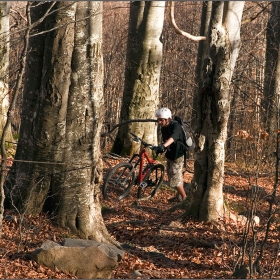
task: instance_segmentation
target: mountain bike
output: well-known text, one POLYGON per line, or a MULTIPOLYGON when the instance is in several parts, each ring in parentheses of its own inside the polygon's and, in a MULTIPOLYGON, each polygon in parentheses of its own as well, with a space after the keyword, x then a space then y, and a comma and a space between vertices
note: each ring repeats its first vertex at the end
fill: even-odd
POLYGON ((122 162, 113 167, 107 174, 102 187, 102 192, 104 199, 115 197, 120 200, 128 196, 133 185, 138 185, 137 196, 138 199, 148 199, 153 197, 159 188, 163 181, 164 177, 164 165, 160 163, 156 164, 156 160, 158 153, 156 152, 152 159, 146 151, 146 148, 150 148, 152 151, 156 151, 156 146, 146 143, 144 140, 132 133, 129 133, 133 136, 133 140, 137 142, 141 142, 142 147, 139 153, 132 156, 128 162, 122 162))

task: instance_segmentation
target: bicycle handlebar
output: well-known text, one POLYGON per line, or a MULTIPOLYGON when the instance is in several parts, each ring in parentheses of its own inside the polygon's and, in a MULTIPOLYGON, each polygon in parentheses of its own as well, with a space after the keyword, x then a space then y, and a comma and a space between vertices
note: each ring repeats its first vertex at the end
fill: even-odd
POLYGON ((134 138, 133 140, 137 142, 138 142, 140 141, 143 145, 144 147, 148 147, 152 149, 152 150, 156 148, 157 147, 151 144, 149 144, 139 137, 133 133, 130 132, 130 133, 134 138))
MULTIPOLYGON (((149 144, 139 137, 133 133, 129 132, 134 138, 133 140, 137 142, 139 142, 140 141, 144 147, 148 147, 152 150, 156 150, 157 148, 158 147, 151 144, 149 144)), ((155 158, 157 157, 159 153, 157 151, 156 154, 155 158)))

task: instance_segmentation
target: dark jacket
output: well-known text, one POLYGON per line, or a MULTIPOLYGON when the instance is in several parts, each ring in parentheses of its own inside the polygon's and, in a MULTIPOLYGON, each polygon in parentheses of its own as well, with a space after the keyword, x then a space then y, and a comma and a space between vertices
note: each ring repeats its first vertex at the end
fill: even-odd
POLYGON ((182 144, 184 140, 183 135, 183 131, 180 124, 176 121, 172 120, 171 121, 169 125, 165 127, 161 127, 162 138, 165 143, 171 136, 174 140, 174 141, 167 149, 166 154, 165 154, 167 159, 171 160, 175 160, 184 155, 184 148, 182 144))

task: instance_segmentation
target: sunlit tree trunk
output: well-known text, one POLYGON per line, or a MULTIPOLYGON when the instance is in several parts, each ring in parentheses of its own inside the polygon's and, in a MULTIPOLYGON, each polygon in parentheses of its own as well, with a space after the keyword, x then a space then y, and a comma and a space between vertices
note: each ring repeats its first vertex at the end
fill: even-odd
POLYGON ((194 165, 193 192, 191 207, 191 215, 197 217, 201 220, 216 221, 224 216, 223 184, 224 179, 225 144, 227 137, 227 126, 230 110, 230 86, 232 76, 240 46, 240 28, 244 2, 238 1, 230 1, 228 2, 213 2, 209 33, 207 40, 208 56, 204 59, 202 68, 203 74, 203 86, 200 86, 198 100, 198 113, 196 131, 198 139, 198 146, 194 165))
MULTIPOLYGON (((21 130, 19 141, 19 147, 31 145, 35 147, 30 150, 17 151, 16 160, 9 175, 9 185, 5 184, 9 190, 10 201, 23 212, 27 214, 37 214, 44 210, 52 214, 54 219, 58 225, 66 227, 80 233, 83 238, 88 238, 103 242, 110 242, 110 238, 104 224, 101 214, 101 205, 99 201, 99 186, 102 180, 102 162, 100 148, 100 138, 104 112, 103 91, 102 23, 102 9, 103 3, 99 1, 87 2, 74 2, 60 1, 56 3, 52 2, 43 8, 41 16, 51 5, 55 4, 52 10, 58 9, 50 16, 49 15, 37 31, 54 30, 46 34, 44 45, 38 44, 40 53, 30 53, 30 60, 35 59, 36 63, 34 67, 42 67, 39 75, 32 76, 34 69, 31 64, 26 76, 27 81, 35 79, 34 86, 27 85, 24 92, 25 106, 29 98, 33 103, 32 114, 23 109, 23 120, 31 125, 31 130, 21 130)), ((34 20, 38 18, 39 11, 34 15, 34 20)))
POLYGON ((65 226, 82 231, 89 238, 101 241, 105 241, 107 232, 101 214, 101 205, 99 201, 99 186, 102 180, 102 160, 100 148, 100 138, 103 121, 104 111, 103 88, 103 74, 102 39, 102 2, 96 2, 78 2, 77 4, 74 45, 72 64, 71 83, 68 100, 68 105, 66 119, 66 135, 64 148, 63 159, 66 165, 63 169, 64 173, 55 175, 53 187, 54 187, 53 193, 60 193, 54 200, 59 211, 57 211, 59 224, 65 226), (89 16, 89 20, 82 20, 89 16))
MULTIPOLYGON (((125 80, 122 109, 121 112, 121 120, 144 119, 155 119, 155 113, 159 105, 159 83, 162 60, 162 42, 161 37, 163 26, 165 3, 164 1, 132 1, 130 8, 130 17, 125 76, 125 80)), ((120 127, 113 147, 114 153, 131 154, 139 148, 137 144, 135 148, 128 135, 129 131, 135 133, 149 143, 157 144, 157 123, 145 123, 136 122, 120 127)))
MULTIPOLYGON (((4 2, 0 2, 0 135, 1 135, 7 119, 7 114, 9 106, 9 44, 9 29, 10 25, 9 22, 9 18, 10 2, 6 2, 2 1, 4 2)), ((11 129, 9 127, 9 131, 6 135, 6 141, 12 141, 13 139, 11 129)))

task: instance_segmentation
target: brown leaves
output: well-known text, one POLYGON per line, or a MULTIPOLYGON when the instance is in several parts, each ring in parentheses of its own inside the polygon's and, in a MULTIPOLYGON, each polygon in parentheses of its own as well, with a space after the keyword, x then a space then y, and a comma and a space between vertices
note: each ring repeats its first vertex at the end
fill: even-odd
MULTIPOLYGON (((172 213, 166 211, 173 205, 167 202, 174 194, 173 189, 162 188, 152 200, 138 201, 137 207, 134 207, 138 188, 133 187, 130 196, 120 201, 106 201, 101 198, 102 204, 114 211, 107 211, 104 215, 104 220, 110 234, 115 239, 124 245, 125 255, 113 274, 111 278, 132 279, 160 279, 203 278, 232 278, 235 263, 239 258, 242 249, 241 244, 244 231, 244 227, 240 224, 236 224, 230 219, 221 220, 222 224, 218 225, 207 222, 201 222, 187 218, 178 218, 184 211, 179 209, 172 213)), ((46 216, 42 215, 25 217, 22 222, 20 217, 11 212, 6 212, 3 224, 3 233, 0 242, 0 277, 8 279, 15 278, 44 279, 48 278, 59 279, 68 279, 76 277, 57 271, 53 271, 32 261, 28 257, 28 253, 37 248, 47 239, 59 242, 70 234, 67 230, 54 227, 46 216)), ((240 176, 225 176, 224 197, 230 202, 230 206, 245 208, 247 201, 248 183, 247 179, 240 176)), ((276 253, 279 239, 279 223, 272 223, 268 242, 262 263, 265 268, 267 278, 276 253)), ((259 178, 259 184, 267 193, 271 192, 273 181, 269 178, 259 178)), ((261 223, 257 230, 258 244, 260 244, 265 232, 265 224, 261 223)), ((269 205, 264 201, 258 209, 261 209, 261 221, 265 221, 265 208, 269 205)), ((190 182, 193 175, 186 172, 183 180, 190 182)), ((279 265, 277 261, 275 275, 279 275, 279 265)), ((275 212, 275 220, 279 217, 275 212)))
POLYGON ((39 265, 35 262, 29 259, 28 253, 39 247, 46 240, 46 236, 50 236, 50 233, 58 235, 60 242, 65 234, 69 234, 68 230, 55 228, 47 218, 48 217, 42 215, 25 217, 22 221, 17 215, 9 211, 6 211, 4 216, 2 233, 2 237, 0 240, 0 278, 13 279, 38 279, 42 278, 69 279, 76 279, 72 276, 58 271, 53 271, 45 267, 39 265))
MULTIPOLYGON (((114 210, 104 215, 105 222, 111 234, 121 243, 129 244, 125 249, 127 253, 114 273, 113 278, 146 279, 212 278, 232 278, 235 263, 239 258, 242 248, 241 244, 244 231, 244 225, 235 223, 229 218, 220 221, 218 225, 207 222, 201 222, 187 218, 179 219, 178 217, 183 214, 183 210, 177 210, 171 214, 167 211, 171 205, 167 200, 175 194, 169 189, 165 188, 160 190, 152 200, 144 201, 138 201, 137 207, 132 207, 136 198, 136 191, 135 186, 130 196, 120 202, 112 201, 101 201, 108 207, 114 210)), ((240 176, 225 176, 225 186, 232 186, 224 189, 227 200, 246 207, 247 199, 246 194, 249 188, 247 179, 240 176)), ((272 251, 277 249, 277 226, 273 226, 275 244, 274 248, 268 247, 271 253, 265 255, 265 259, 271 258, 268 262, 272 263, 272 251)), ((258 183, 269 191, 272 187, 272 183, 269 178, 263 178, 258 183)), ((264 237, 265 224, 257 228, 259 239, 264 237)), ((190 182, 192 174, 185 173, 184 180, 190 182)), ((265 204, 260 208, 265 211, 265 204)), ((248 253, 245 258, 248 262, 248 253)))

